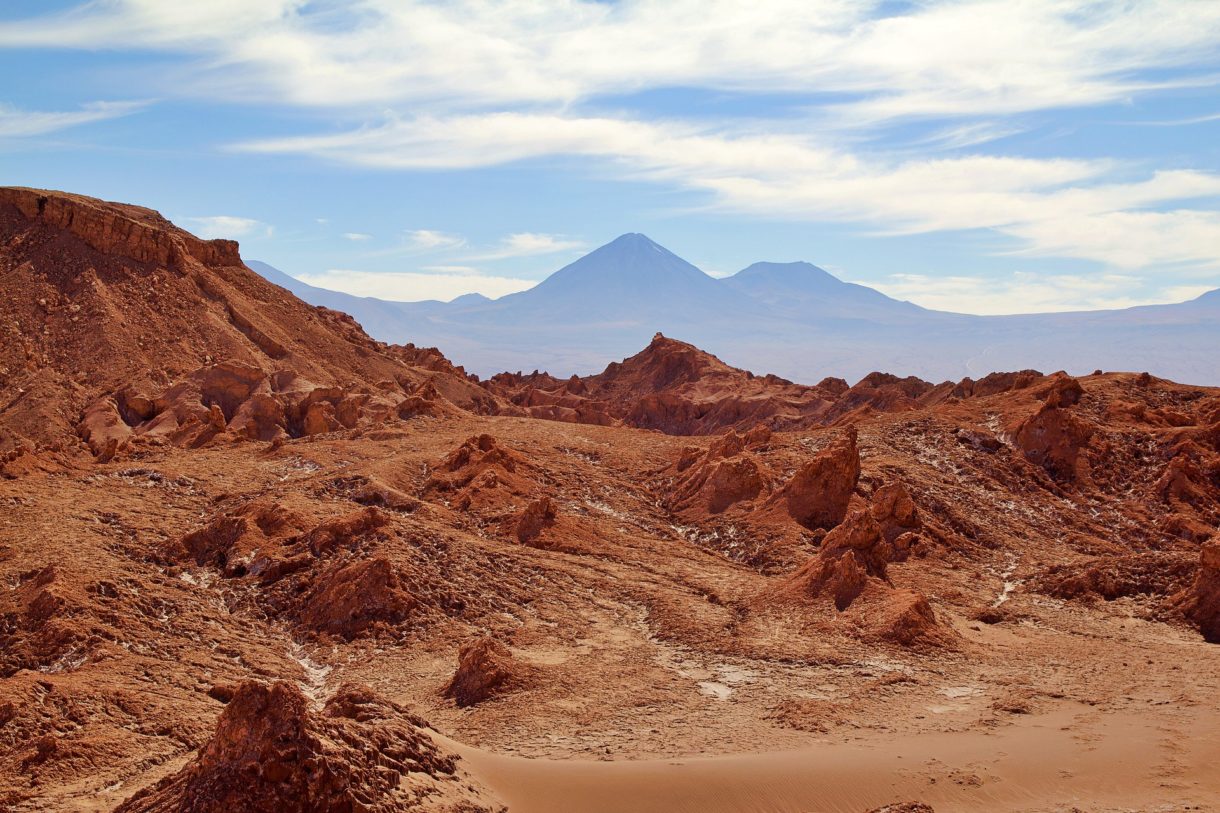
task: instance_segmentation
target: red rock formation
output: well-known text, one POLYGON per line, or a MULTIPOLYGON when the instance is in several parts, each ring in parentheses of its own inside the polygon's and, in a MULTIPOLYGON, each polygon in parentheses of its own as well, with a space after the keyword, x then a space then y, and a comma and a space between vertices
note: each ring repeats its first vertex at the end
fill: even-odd
POLYGON ((487 389, 525 408, 533 416, 556 420, 607 425, 614 423, 659 430, 673 434, 713 434, 728 428, 744 429, 762 422, 776 428, 816 425, 835 397, 832 390, 797 385, 773 375, 759 376, 731 367, 695 346, 657 335, 646 349, 631 358, 608 365, 604 372, 574 382, 536 373, 529 376, 501 374, 486 382, 487 389))
POLYGON ((771 504, 784 507, 790 517, 807 528, 832 528, 843 520, 860 474, 860 467, 856 428, 849 427, 838 439, 803 465, 793 476, 771 499, 771 504))
POLYGON ((469 438, 436 465, 423 490, 424 495, 443 496, 452 507, 478 515, 503 527, 506 532, 515 534, 519 522, 521 501, 533 501, 540 498, 533 468, 523 455, 502 445, 491 435, 485 434, 469 438))
POLYGON ((1058 480, 1071 482, 1088 479, 1090 475, 1089 462, 1083 452, 1095 430, 1094 425, 1069 411, 1047 403, 1018 426, 1014 438, 1014 443, 1029 461, 1041 467, 1058 480))
POLYGON ((314 633, 336 636, 345 640, 350 640, 376 627, 384 626, 393 627, 408 619, 419 603, 411 593, 407 579, 385 558, 379 557, 346 565, 336 564, 321 574, 310 592, 303 599, 298 621, 302 627, 314 633))
POLYGON ((444 696, 454 699, 458 706, 467 707, 521 686, 526 672, 515 660, 508 649, 490 637, 484 636, 462 646, 459 653, 459 665, 453 677, 443 690, 444 696))
POLYGON ((1205 639, 1213 643, 1220 643, 1220 535, 1201 547, 1197 572, 1192 586, 1177 597, 1177 603, 1187 617, 1197 624, 1205 639))
POLYGON ((343 685, 320 711, 311 711, 302 691, 287 683, 264 684, 247 681, 239 686, 218 720, 214 735, 187 767, 122 804, 115 813, 201 813, 224 810, 234 813, 275 813, 290 810, 306 813, 334 813, 359 810, 374 813, 413 810, 484 812, 499 808, 459 770, 457 757, 442 750, 424 732, 425 722, 360 686, 343 685))
POLYGON ((389 520, 377 507, 368 507, 360 511, 355 512, 321 523, 303 537, 303 545, 315 556, 322 556, 328 553, 342 548, 351 549, 364 537, 385 526, 389 520))
POLYGON ((556 506, 551 498, 545 497, 529 503, 517 522, 516 531, 517 540, 524 544, 530 543, 540 535, 544 529, 554 525, 557 514, 556 506))
POLYGON ((864 626, 868 632, 880 638, 906 647, 941 646, 949 643, 953 636, 940 626, 931 605, 924 596, 911 589, 879 591, 878 598, 862 611, 864 626))
POLYGON ((924 527, 918 509, 903 484, 899 482, 893 482, 885 485, 875 491, 870 500, 869 510, 872 517, 877 522, 886 541, 892 545, 905 534, 917 533, 924 527))
POLYGON ((879 579, 885 579, 891 550, 882 535, 881 528, 867 511, 859 511, 827 534, 818 553, 783 582, 779 592, 812 597, 831 595, 838 610, 843 611, 862 593, 870 576, 879 579))
POLYGON ((715 441, 704 454, 696 458, 681 457, 672 469, 681 476, 663 500, 667 509, 675 513, 684 513, 699 516, 722 513, 731 506, 757 498, 766 488, 766 477, 758 460, 746 451, 747 447, 761 447, 770 439, 770 431, 763 427, 756 427, 744 436, 730 430, 715 441))
MULTIPOLYGON (((233 241, 203 241, 176 227, 151 210, 57 192, 0 187, 0 298, 6 302, 6 320, 0 328, 0 389, 38 394, 21 400, 0 419, 0 454, 25 443, 61 451, 73 450, 77 427, 94 455, 108 460, 136 435, 169 439, 176 431, 194 437, 235 422, 232 432, 256 438, 306 434, 305 415, 312 403, 295 415, 289 397, 270 393, 276 403, 253 396, 265 377, 286 369, 326 386, 400 380, 414 387, 426 378, 436 380, 453 403, 485 413, 498 409, 496 399, 438 357, 387 346, 369 339, 348 316, 305 304, 243 266, 233 241), (191 377, 191 370, 205 371, 187 383, 190 406, 172 386, 191 377), (429 364, 429 372, 408 365, 410 361, 429 364), (218 404, 224 420, 208 412, 218 404)), ((335 431, 326 407, 317 406, 309 417, 308 432, 335 431)), ((347 427, 339 403, 332 403, 335 420, 347 427)))
POLYGON ((1196 568, 1194 558, 1183 552, 1166 551, 1162 552, 1148 552, 1102 557, 1082 562, 1053 565, 1032 579, 1031 584, 1036 590, 1064 599, 1102 599, 1107 601, 1134 596, 1164 597, 1179 592, 1189 584, 1196 568))
POLYGON ((433 488, 453 489, 464 486, 489 469, 497 469, 510 473, 515 471, 522 460, 518 454, 501 446, 493 436, 486 434, 469 438, 460 446, 454 450, 438 465, 429 485, 433 488))
POLYGON ((1059 408, 1066 408, 1076 405, 1084 395, 1084 391, 1079 381, 1063 373, 1058 373, 1053 376, 1048 384, 1041 388, 1037 392, 1048 406, 1059 408))
POLYGON ((81 605, 86 602, 78 588, 60 576, 59 570, 53 565, 47 565, 14 589, 0 593, 0 677, 8 677, 20 669, 47 668, 82 644, 87 633, 72 622, 72 617, 79 614, 81 605))

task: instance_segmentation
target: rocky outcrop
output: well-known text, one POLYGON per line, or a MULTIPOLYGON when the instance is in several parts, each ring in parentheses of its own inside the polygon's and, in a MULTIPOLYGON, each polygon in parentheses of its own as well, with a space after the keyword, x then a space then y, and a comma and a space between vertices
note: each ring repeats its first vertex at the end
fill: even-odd
MULTIPOLYGON (((502 445, 492 435, 484 434, 469 438, 435 466, 423 489, 424 496, 442 499, 451 507, 480 516, 487 522, 493 522, 507 533, 516 534, 522 521, 521 502, 529 504, 542 499, 532 464, 521 454, 502 445)), ((545 527, 545 506, 540 504, 533 511, 543 511, 539 516, 531 515, 526 524, 527 536, 532 522, 543 520, 537 531, 545 527)))
MULTIPOLYGON (((905 486, 900 482, 893 482, 882 486, 875 491, 870 499, 869 512, 880 528, 883 537, 892 547, 902 537, 919 533, 924 526, 920 513, 905 486)), ((912 540, 908 539, 900 547, 904 549, 909 548, 912 540)))
POLYGON ((471 706, 521 686, 528 671, 518 664, 510 651, 505 646, 485 635, 460 647, 458 667, 453 677, 443 690, 443 695, 452 699, 461 707, 471 706))
POLYGON ((677 478, 663 499, 664 506, 673 513, 700 516, 720 514, 734 505, 756 499, 767 487, 767 479, 760 461, 748 450, 763 447, 770 440, 770 429, 760 426, 743 435, 731 430, 721 436, 701 456, 695 448, 693 456, 683 455, 671 468, 677 478))
POLYGON ((908 392, 932 387, 915 379, 874 378, 853 389, 838 379, 828 379, 813 387, 797 384, 773 375, 758 375, 732 367, 695 346, 657 334, 646 349, 622 362, 610 363, 602 373, 583 378, 559 380, 544 373, 496 375, 485 384, 488 390, 525 409, 532 416, 554 420, 605 425, 619 424, 662 431, 671 434, 706 435, 735 429, 739 431, 761 423, 775 430, 829 425, 855 408, 910 409, 914 402, 908 392))
POLYGON ((0 204, 9 204, 17 208, 27 219, 69 232, 97 251, 167 268, 180 268, 185 256, 207 265, 232 266, 241 265, 237 242, 227 240, 201 240, 178 228, 154 211, 131 205, 107 203, 83 196, 25 188, 0 188, 0 204))
POLYGON ((953 394, 958 397, 983 398, 999 394, 1027 389, 1045 377, 1037 370, 1026 369, 1021 371, 992 373, 976 381, 970 378, 963 379, 953 390, 953 394))
POLYGON ((952 634, 940 626, 932 607, 926 598, 918 592, 907 589, 880 591, 877 599, 870 603, 864 615, 864 627, 872 635, 905 647, 936 646, 947 645, 952 639, 952 634))
POLYGON ((1198 566, 1193 584, 1185 591, 1177 597, 1176 602, 1185 615, 1197 625, 1207 641, 1220 644, 1220 536, 1217 536, 1201 547, 1198 566))
POLYGON ((308 594, 304 596, 298 618, 301 628, 316 634, 334 636, 348 641, 375 628, 391 628, 407 620, 419 603, 411 592, 409 581, 402 572, 385 558, 378 557, 349 564, 335 564, 321 574, 308 594))
POLYGON ((488 434, 469 437, 463 444, 455 449, 436 466, 428 484, 428 489, 452 490, 465 486, 487 470, 497 469, 506 473, 515 472, 523 460, 518 454, 500 445, 495 437, 488 434))
POLYGON ((498 810, 500 805, 459 768, 459 758, 439 747, 424 731, 426 723, 400 707, 359 686, 343 685, 321 710, 310 710, 308 699, 292 684, 246 682, 237 687, 218 721, 213 736, 184 769, 121 804, 115 813, 201 813, 224 810, 234 813, 267 813, 290 810, 308 813, 426 811, 458 813, 498 810))
POLYGON ((526 545, 535 540, 545 529, 554 525, 556 520, 557 510, 555 503, 550 497, 544 497, 528 504, 518 520, 515 531, 518 541, 526 545))
POLYGON ((1212 483, 1220 481, 1220 457, 1212 453, 1194 441, 1186 440, 1176 445, 1166 466, 1154 486, 1155 493, 1165 502, 1171 504, 1182 503, 1205 509, 1216 505, 1216 490, 1212 483))
POLYGON ((771 504, 783 507, 791 518, 808 529, 832 528, 843 520, 860 475, 860 464, 857 446, 857 433, 855 427, 848 427, 836 440, 800 467, 792 477, 771 499, 771 504))
POLYGON ((1056 480, 1067 482, 1088 481, 1090 477, 1090 466, 1084 451, 1096 428, 1092 423, 1076 415, 1071 411, 1046 402, 1037 412, 1019 424, 1014 434, 1014 444, 1029 461, 1041 467, 1056 480))
POLYGON ((385 513, 375 507, 369 507, 320 523, 303 536, 300 544, 315 556, 320 557, 337 550, 352 550, 364 538, 387 525, 389 520, 385 513))
POLYGON ((825 536, 817 554, 785 581, 781 588, 782 592, 793 593, 814 598, 826 595, 833 597, 837 610, 844 611, 863 591, 869 577, 884 581, 892 550, 886 542, 881 528, 868 511, 858 511, 825 536))
POLYGON ((105 460, 143 442, 198 446, 216 435, 270 439, 332 432, 388 414, 428 380, 454 405, 486 414, 499 410, 501 402, 438 356, 385 345, 369 338, 349 316, 305 304, 244 266, 233 241, 201 241, 150 210, 58 192, 0 188, 0 303, 0 389, 37 396, 19 399, 0 416, 0 454, 21 443, 74 447, 105 460), (391 391, 377 386, 392 381, 391 391))
POLYGON ((68 580, 61 577, 60 571, 55 565, 46 565, 13 589, 0 593, 0 677, 8 677, 20 669, 46 669, 82 644, 87 632, 72 622, 72 618, 80 613, 85 600, 68 580))
POLYGON ((915 534, 908 530, 893 535, 893 540, 888 539, 883 525, 878 522, 874 511, 887 522, 912 521, 917 515, 913 505, 906 506, 899 488, 891 488, 868 509, 857 510, 824 537, 820 550, 794 573, 779 582, 769 597, 803 602, 830 599, 839 613, 848 613, 868 636, 909 647, 949 645, 954 636, 939 625, 934 612, 925 597, 912 590, 894 588, 889 581, 888 564, 906 559, 910 552, 909 538, 915 534))
POLYGON ((280 555, 280 548, 291 538, 297 537, 308 526, 306 520, 273 501, 264 499, 255 501, 213 517, 205 524, 160 546, 156 555, 160 561, 172 563, 189 563, 197 566, 217 568, 227 579, 248 575, 263 577, 280 555))
POLYGON ((257 367, 228 361, 201 368, 155 396, 144 395, 129 387, 95 401, 83 414, 76 430, 99 460, 107 460, 129 444, 168 444, 192 447, 202 446, 219 437, 260 441, 272 441, 317 435, 413 417, 419 410, 405 410, 403 405, 419 395, 397 400, 402 392, 380 387, 318 386, 287 369, 268 373, 257 367))
POLYGON ((1180 592, 1188 585, 1195 571, 1195 558, 1185 552, 1173 551, 1157 551, 1102 557, 1075 563, 1056 564, 1030 579, 1031 587, 1039 591, 1059 598, 1077 600, 1112 600, 1134 596, 1165 597, 1180 592))
POLYGON ((1036 391, 1043 398, 1046 405, 1057 408, 1065 408, 1073 406, 1079 403, 1084 394, 1083 388, 1078 380, 1063 373, 1058 373, 1053 376, 1048 384, 1036 391))

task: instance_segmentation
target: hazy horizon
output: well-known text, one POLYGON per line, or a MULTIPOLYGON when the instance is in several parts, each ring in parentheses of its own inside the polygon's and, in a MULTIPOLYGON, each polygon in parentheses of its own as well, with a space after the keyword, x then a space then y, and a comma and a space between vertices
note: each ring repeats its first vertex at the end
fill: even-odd
MULTIPOLYGON (((324 290, 365 298, 379 299, 388 302, 414 303, 431 302, 451 303, 456 300, 475 295, 494 301, 519 293, 532 290, 551 276, 572 263, 556 267, 544 276, 518 291, 511 291, 492 295, 475 292, 456 294, 446 299, 427 298, 417 299, 387 299, 374 293, 375 288, 362 285, 359 278, 347 279, 322 275, 294 273, 289 269, 281 268, 261 258, 244 257, 245 261, 266 265, 307 285, 324 290), (326 287, 336 283, 340 284, 335 287, 326 287)), ((1116 308, 1103 307, 1087 308, 1075 308, 1067 307, 1044 310, 995 314, 965 311, 955 311, 923 305, 918 300, 918 294, 909 299, 892 298, 917 305, 926 309, 961 315, 997 315, 1018 316, 1051 313, 1081 313, 1165 304, 1177 304, 1190 301, 1219 288, 1204 290, 1185 299, 1142 303, 1116 308)), ((712 275, 702 268, 698 269, 715 281, 728 279, 757 264, 792 265, 802 264, 812 266, 846 283, 861 285, 886 293, 870 285, 866 281, 853 279, 835 273, 808 259, 779 260, 763 258, 723 275, 712 275)), ((618 238, 613 238, 597 247, 603 247, 618 238)), ((652 240, 649 236, 641 232, 633 232, 652 240)), ((634 233, 630 231, 618 237, 634 233)))

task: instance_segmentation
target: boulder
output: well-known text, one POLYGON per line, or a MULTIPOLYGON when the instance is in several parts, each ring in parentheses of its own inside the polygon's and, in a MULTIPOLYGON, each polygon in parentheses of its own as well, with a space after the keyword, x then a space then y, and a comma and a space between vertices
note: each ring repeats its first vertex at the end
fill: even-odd
POLYGON ((453 677, 443 690, 444 696, 454 699, 458 706, 465 707, 477 704, 515 687, 519 682, 523 671, 507 648, 490 637, 484 636, 462 646, 459 652, 458 667, 453 677))
POLYGON ((518 540, 523 544, 531 542, 540 535, 545 528, 554 525, 557 514, 557 509, 553 500, 549 497, 544 497, 528 504, 520 516, 515 531, 518 540))
POLYGON ((917 507, 902 482, 891 482, 874 491, 870 501, 869 513, 878 524, 886 541, 892 545, 900 537, 908 533, 917 533, 924 527, 917 507))

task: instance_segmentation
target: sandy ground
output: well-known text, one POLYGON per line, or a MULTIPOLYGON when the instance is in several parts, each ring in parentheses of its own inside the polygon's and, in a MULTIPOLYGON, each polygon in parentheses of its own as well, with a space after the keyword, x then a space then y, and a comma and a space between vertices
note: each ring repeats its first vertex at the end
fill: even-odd
POLYGON ((1211 810, 1220 796, 1220 772, 1215 769, 1220 753, 1220 714, 1213 708, 1187 714, 1141 713, 1100 714, 1084 704, 1063 702, 1047 713, 1030 715, 1004 730, 875 737, 851 744, 820 744, 790 751, 701 758, 610 762, 535 760, 499 755, 453 743, 475 771, 517 813, 652 813, 797 813, 853 813, 903 799, 920 799, 940 811, 1150 811, 1211 810))

